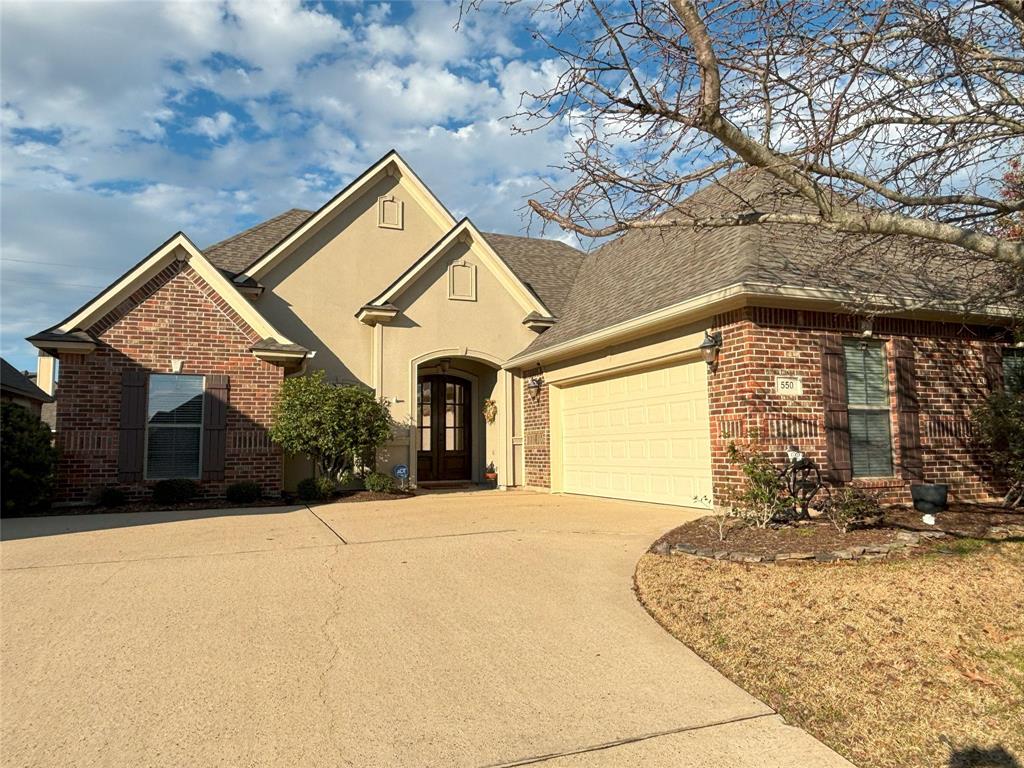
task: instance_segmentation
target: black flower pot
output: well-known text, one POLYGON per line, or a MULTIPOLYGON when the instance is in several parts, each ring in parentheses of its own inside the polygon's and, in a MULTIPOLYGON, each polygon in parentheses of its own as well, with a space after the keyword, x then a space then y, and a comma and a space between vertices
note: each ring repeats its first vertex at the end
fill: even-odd
POLYGON ((948 484, 921 484, 910 487, 914 506, 917 511, 927 514, 933 514, 943 510, 947 507, 948 489, 948 484))

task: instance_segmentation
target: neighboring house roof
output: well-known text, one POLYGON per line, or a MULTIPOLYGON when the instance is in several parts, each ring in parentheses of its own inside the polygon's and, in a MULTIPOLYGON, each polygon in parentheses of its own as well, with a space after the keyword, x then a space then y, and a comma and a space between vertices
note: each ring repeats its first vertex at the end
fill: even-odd
POLYGON ((43 403, 52 403, 54 398, 48 395, 35 384, 24 374, 16 369, 4 359, 0 358, 0 388, 3 392, 43 403))
POLYGON ((515 273, 543 302, 550 311, 557 316, 561 314, 573 282, 587 254, 560 241, 492 233, 482 233, 487 242, 515 273))
MULTIPOLYGON (((878 305, 888 300, 895 306, 970 308, 972 288, 984 288, 993 306, 1009 294, 998 265, 977 257, 957 259, 955 249, 937 246, 924 255, 913 256, 906 240, 894 238, 883 242, 827 232, 822 229, 798 225, 753 225, 698 229, 682 226, 630 230, 587 256, 576 276, 557 324, 534 341, 517 359, 690 300, 738 287, 748 294, 778 295, 787 287, 828 300, 843 295, 878 305), (928 260, 915 269, 911 264, 912 257, 928 260)), ((809 203, 789 191, 766 172, 750 169, 734 173, 694 195, 681 208, 695 216, 720 216, 752 210, 792 211, 809 209, 809 203)))
POLYGON ((296 208, 284 212, 204 249, 203 253, 215 266, 233 276, 237 275, 276 245, 310 217, 313 212, 296 208))

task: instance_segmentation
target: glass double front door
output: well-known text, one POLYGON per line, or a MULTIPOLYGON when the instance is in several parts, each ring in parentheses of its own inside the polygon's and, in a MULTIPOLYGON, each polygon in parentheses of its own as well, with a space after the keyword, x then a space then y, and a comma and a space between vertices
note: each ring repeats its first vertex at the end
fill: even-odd
POLYGON ((470 382, 455 376, 440 374, 419 377, 418 384, 417 411, 418 415, 417 432, 418 447, 417 466, 417 481, 458 481, 471 479, 471 417, 468 411, 470 403, 470 382))

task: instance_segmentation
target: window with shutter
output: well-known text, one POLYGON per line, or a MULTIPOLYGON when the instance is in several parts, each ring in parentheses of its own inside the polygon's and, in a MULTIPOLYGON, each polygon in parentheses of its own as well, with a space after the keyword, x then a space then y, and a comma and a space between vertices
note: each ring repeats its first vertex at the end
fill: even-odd
POLYGON ((854 477, 868 477, 891 476, 893 471, 891 428, 886 356, 883 344, 879 342, 860 340, 847 340, 843 343, 846 373, 846 392, 849 417, 850 451, 854 477))
POLYGON ((1007 394, 1024 394, 1024 349, 1018 348, 1004 349, 1002 363, 1003 369, 1004 389, 1007 394))
POLYGON ((146 431, 146 477, 151 480, 181 478, 198 480, 200 476, 204 389, 204 377, 192 375, 151 375, 149 379, 146 431))

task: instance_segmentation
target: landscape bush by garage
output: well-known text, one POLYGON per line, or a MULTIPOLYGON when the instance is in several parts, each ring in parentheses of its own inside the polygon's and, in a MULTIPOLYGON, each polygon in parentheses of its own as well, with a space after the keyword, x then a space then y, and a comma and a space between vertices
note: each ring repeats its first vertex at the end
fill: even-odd
POLYGON ((260 499, 262 495, 261 488, 257 483, 250 481, 244 481, 230 485, 226 490, 225 494, 228 501, 234 503, 249 503, 254 502, 260 499))
POLYGON ((731 442, 728 447, 728 456, 731 462, 738 465, 743 475, 743 481, 740 487, 734 491, 731 501, 734 515, 740 518, 745 522, 760 528, 765 528, 770 523, 787 517, 793 505, 791 500, 787 498, 786 487, 777 467, 771 461, 756 445, 745 449, 731 442))
POLYGON ((825 503, 823 509, 825 517, 842 533, 847 533, 850 529, 867 525, 881 517, 881 507, 877 496, 863 489, 850 486, 842 486, 832 490, 831 497, 825 503))
POLYGON ((0 447, 2 454, 2 507, 4 516, 28 513, 47 507, 51 498, 57 453, 52 444, 50 429, 36 416, 23 407, 12 403, 4 402, 0 411, 2 423, 2 443, 0 447))
POLYGON ((152 491, 154 503, 164 505, 186 503, 192 501, 199 493, 199 487, 196 482, 188 479, 169 479, 157 482, 153 487, 152 491))

